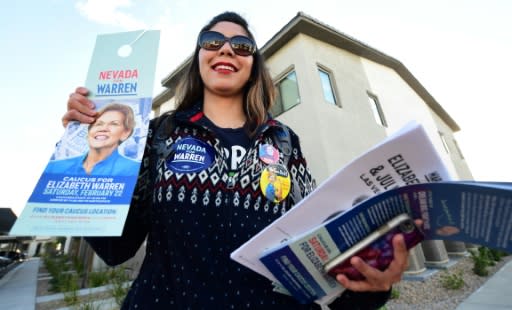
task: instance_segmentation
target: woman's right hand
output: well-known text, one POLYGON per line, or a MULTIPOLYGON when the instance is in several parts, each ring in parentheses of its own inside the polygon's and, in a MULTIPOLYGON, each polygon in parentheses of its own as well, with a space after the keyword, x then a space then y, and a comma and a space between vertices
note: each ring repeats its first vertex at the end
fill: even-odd
POLYGON ((81 87, 77 87, 75 91, 69 95, 69 98, 67 104, 67 109, 66 113, 62 116, 62 123, 65 128, 70 121, 78 121, 81 123, 85 123, 89 124, 93 122, 97 113, 94 109, 95 107, 93 102, 87 98, 89 92, 87 88, 81 87))

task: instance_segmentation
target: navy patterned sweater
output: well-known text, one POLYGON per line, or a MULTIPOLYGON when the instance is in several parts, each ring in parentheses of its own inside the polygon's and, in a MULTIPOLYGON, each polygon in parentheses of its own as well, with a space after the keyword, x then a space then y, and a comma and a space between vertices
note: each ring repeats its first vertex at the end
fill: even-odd
MULTIPOLYGON (((258 157, 258 149, 261 144, 274 144, 272 132, 280 126, 276 120, 269 120, 252 140, 236 171, 230 171, 220 141, 213 131, 197 121, 203 116, 199 105, 188 111, 177 113, 170 130, 162 141, 155 132, 155 119, 151 123, 138 181, 122 236, 118 237, 92 237, 86 238, 99 256, 109 265, 117 265, 132 257, 147 237, 146 255, 138 276, 133 283, 121 309, 320 309, 316 304, 300 305, 291 297, 274 292, 270 281, 230 259, 230 253, 284 213, 295 204, 292 194, 278 204, 267 200, 260 190, 259 182, 261 173, 265 166, 258 157), (193 173, 177 173, 167 168, 162 152, 169 153, 174 142, 189 137, 208 143, 215 151, 215 159, 207 169, 193 173)), ((291 131, 292 152, 288 162, 288 169, 302 197, 313 190, 314 184, 301 151, 297 135, 291 131)), ((390 292, 374 293, 358 293, 346 291, 329 308, 334 309, 376 309, 387 301, 390 292)))

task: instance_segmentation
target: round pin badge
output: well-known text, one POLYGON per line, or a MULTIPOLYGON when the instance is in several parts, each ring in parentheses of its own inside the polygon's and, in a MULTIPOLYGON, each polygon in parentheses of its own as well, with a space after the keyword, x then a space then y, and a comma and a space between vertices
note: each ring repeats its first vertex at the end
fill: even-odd
POLYGON ((260 187, 265 197, 269 200, 277 203, 285 199, 289 194, 291 185, 291 181, 289 173, 285 166, 281 164, 269 164, 263 171, 261 175, 260 182, 260 187))
POLYGON ((215 156, 215 151, 212 146, 198 139, 187 137, 176 142, 172 147, 171 153, 166 160, 166 167, 176 173, 192 173, 201 171, 209 167, 214 162, 215 156))
POLYGON ((259 156, 260 160, 267 164, 273 164, 278 162, 279 160, 279 152, 275 147, 270 144, 264 144, 259 146, 259 156))

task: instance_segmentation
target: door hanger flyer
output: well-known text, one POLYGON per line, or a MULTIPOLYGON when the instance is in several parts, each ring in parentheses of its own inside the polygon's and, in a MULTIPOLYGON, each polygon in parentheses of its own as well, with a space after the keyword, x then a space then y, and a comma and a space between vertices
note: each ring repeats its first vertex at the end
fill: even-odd
POLYGON ((98 115, 92 124, 81 124, 77 122, 70 122, 50 159, 24 209, 10 232, 11 235, 101 236, 117 236, 121 235, 137 179, 148 131, 152 101, 152 94, 159 41, 159 30, 140 30, 128 32, 100 35, 97 38, 85 85, 90 91, 89 98, 94 102, 98 115))

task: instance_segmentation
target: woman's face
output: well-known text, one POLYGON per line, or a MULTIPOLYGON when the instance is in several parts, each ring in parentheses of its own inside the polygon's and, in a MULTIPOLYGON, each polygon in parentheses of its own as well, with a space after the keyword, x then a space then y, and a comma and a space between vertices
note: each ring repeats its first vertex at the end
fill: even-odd
MULTIPOLYGON (((234 96, 242 94, 244 87, 249 80, 253 63, 253 56, 240 56, 235 54, 228 41, 219 50, 213 51, 206 50, 202 48, 199 51, 199 69, 202 80, 205 86, 204 92, 222 96, 234 96)), ((209 30, 220 32, 226 37, 230 38, 237 35, 247 36, 246 32, 240 25, 229 22, 219 22, 209 30)))
POLYGON ((89 130, 88 135, 88 141, 91 149, 115 149, 120 143, 128 138, 131 132, 124 126, 125 117, 123 113, 118 111, 106 111, 98 118, 96 120, 89 130))

